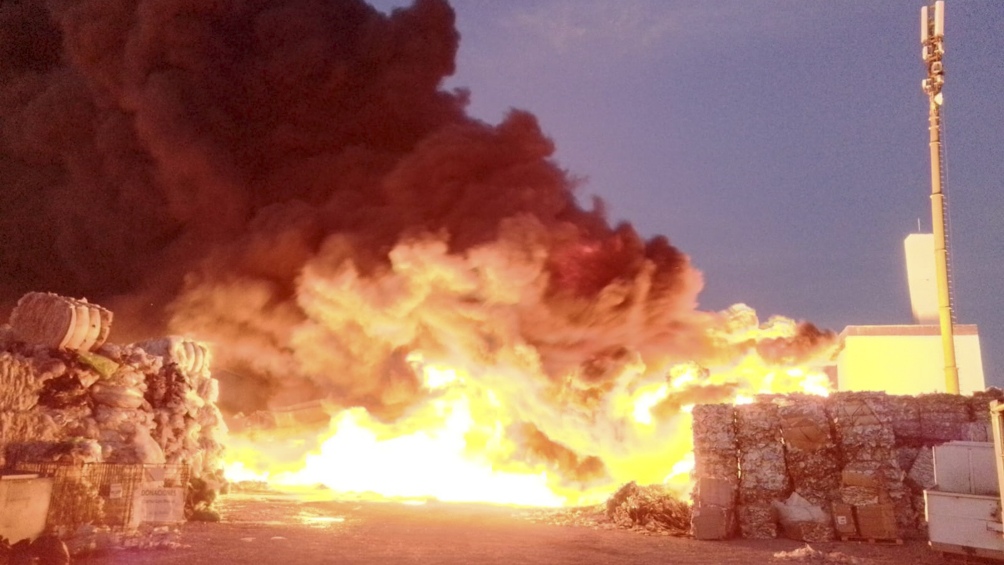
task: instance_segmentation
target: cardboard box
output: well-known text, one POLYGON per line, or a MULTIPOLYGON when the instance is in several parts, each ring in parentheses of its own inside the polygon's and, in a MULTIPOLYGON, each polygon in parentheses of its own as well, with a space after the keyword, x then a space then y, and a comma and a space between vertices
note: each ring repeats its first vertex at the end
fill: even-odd
POLYGON ((855 507, 855 515, 860 537, 871 539, 898 539, 898 532, 894 506, 890 503, 879 504, 855 507))
POLYGON ((882 486, 880 478, 874 475, 866 473, 853 471, 846 471, 842 471, 842 484, 845 486, 853 486, 873 488, 879 489, 882 486))
POLYGON ((829 441, 829 430, 822 429, 814 422, 803 416, 794 416, 785 419, 782 423, 781 430, 782 438, 786 444, 805 451, 812 451, 825 446, 829 441))
POLYGON ((731 538, 734 530, 734 524, 733 513, 726 508, 715 506, 702 506, 693 508, 691 520, 691 531, 694 538, 698 540, 719 540, 731 538))
POLYGON ((728 508, 734 507, 737 489, 735 484, 729 480, 717 478, 702 478, 697 480, 697 486, 695 499, 695 503, 700 506, 710 505, 728 508))
POLYGON ((858 537, 858 529, 852 506, 848 504, 838 503, 834 503, 832 509, 832 514, 835 527, 838 535, 845 537, 858 537))

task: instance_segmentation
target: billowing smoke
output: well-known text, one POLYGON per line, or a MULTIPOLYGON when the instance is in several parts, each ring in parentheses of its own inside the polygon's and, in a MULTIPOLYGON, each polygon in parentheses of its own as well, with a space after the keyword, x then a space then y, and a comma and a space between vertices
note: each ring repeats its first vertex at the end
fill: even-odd
MULTIPOLYGON (((115 340, 175 332, 212 342, 227 408, 246 411, 324 397, 337 407, 361 406, 388 423, 431 394, 420 367, 443 362, 474 375, 513 405, 513 437, 526 437, 525 449, 585 475, 603 474, 585 443, 560 436, 560 411, 589 415, 626 375, 661 372, 682 361, 726 365, 754 351, 774 362, 800 362, 829 345, 833 336, 807 325, 777 336, 740 337, 760 326, 746 311, 719 314, 696 311, 701 276, 665 238, 643 239, 628 225, 610 226, 597 203, 591 211, 576 203, 573 179, 552 158, 554 147, 531 114, 515 110, 496 126, 466 116, 467 92, 444 90, 459 43, 452 10, 444 0, 422 0, 386 15, 357 0, 25 0, 0 2, 0 269, 0 302, 8 308, 24 291, 41 290, 86 297, 116 310, 115 340)), ((729 397, 735 385, 704 382, 662 400, 655 413, 672 411, 689 402, 729 397)))

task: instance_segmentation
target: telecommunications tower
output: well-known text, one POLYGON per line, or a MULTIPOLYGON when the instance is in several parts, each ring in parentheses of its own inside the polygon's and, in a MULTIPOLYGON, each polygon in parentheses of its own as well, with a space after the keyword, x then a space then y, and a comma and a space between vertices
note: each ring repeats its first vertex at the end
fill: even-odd
POLYGON ((932 226, 933 230, 939 317, 943 350, 946 392, 959 394, 959 377, 956 362, 949 265, 945 231, 947 211, 943 192, 942 143, 941 109, 943 105, 944 68, 942 59, 944 55, 944 0, 937 0, 933 5, 921 7, 921 32, 922 56, 927 68, 927 78, 921 83, 929 101, 929 129, 930 139, 932 226))

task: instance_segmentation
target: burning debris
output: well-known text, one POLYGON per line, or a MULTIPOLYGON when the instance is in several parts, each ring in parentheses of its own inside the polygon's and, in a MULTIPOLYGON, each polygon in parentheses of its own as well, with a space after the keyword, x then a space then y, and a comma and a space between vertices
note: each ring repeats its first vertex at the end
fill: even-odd
POLYGON ((51 294, 31 293, 19 300, 8 325, 0 326, 0 469, 41 473, 55 478, 49 525, 65 529, 89 525, 129 526, 135 510, 130 506, 133 487, 158 483, 162 486, 186 487, 189 480, 204 487, 200 490, 190 488, 190 511, 206 510, 223 481, 221 459, 226 428, 216 404, 220 390, 209 369, 209 350, 202 344, 176 337, 125 345, 106 343, 112 318, 111 312, 92 304, 51 294))
POLYGON ((892 396, 876 392, 839 392, 825 398, 802 395, 778 396, 765 395, 748 405, 700 405, 694 407, 695 481, 692 533, 700 539, 725 539, 737 533, 746 538, 769 538, 781 535, 810 542, 824 542, 839 538, 891 539, 924 537, 925 531, 923 490, 934 485, 932 446, 949 441, 987 441, 990 431, 989 402, 1004 397, 1004 391, 992 389, 969 397, 945 394, 929 394, 916 397, 892 396))

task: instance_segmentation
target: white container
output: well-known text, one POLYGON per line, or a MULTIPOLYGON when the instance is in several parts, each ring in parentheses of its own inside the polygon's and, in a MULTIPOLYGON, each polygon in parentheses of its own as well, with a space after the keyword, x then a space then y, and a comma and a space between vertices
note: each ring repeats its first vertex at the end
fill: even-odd
POLYGON ((933 447, 935 476, 938 492, 951 493, 1000 496, 993 442, 972 442, 954 441, 933 447))
POLYGON ((6 538, 12 543, 25 539, 34 539, 44 532, 51 497, 53 482, 52 478, 41 478, 33 474, 21 474, 19 475, 0 475, 0 537, 6 538))
POLYGON ((975 495, 943 492, 938 490, 925 490, 925 501, 931 547, 936 550, 967 554, 975 553, 982 557, 1004 559, 1004 538, 1001 534, 1000 501, 997 496, 975 495))

